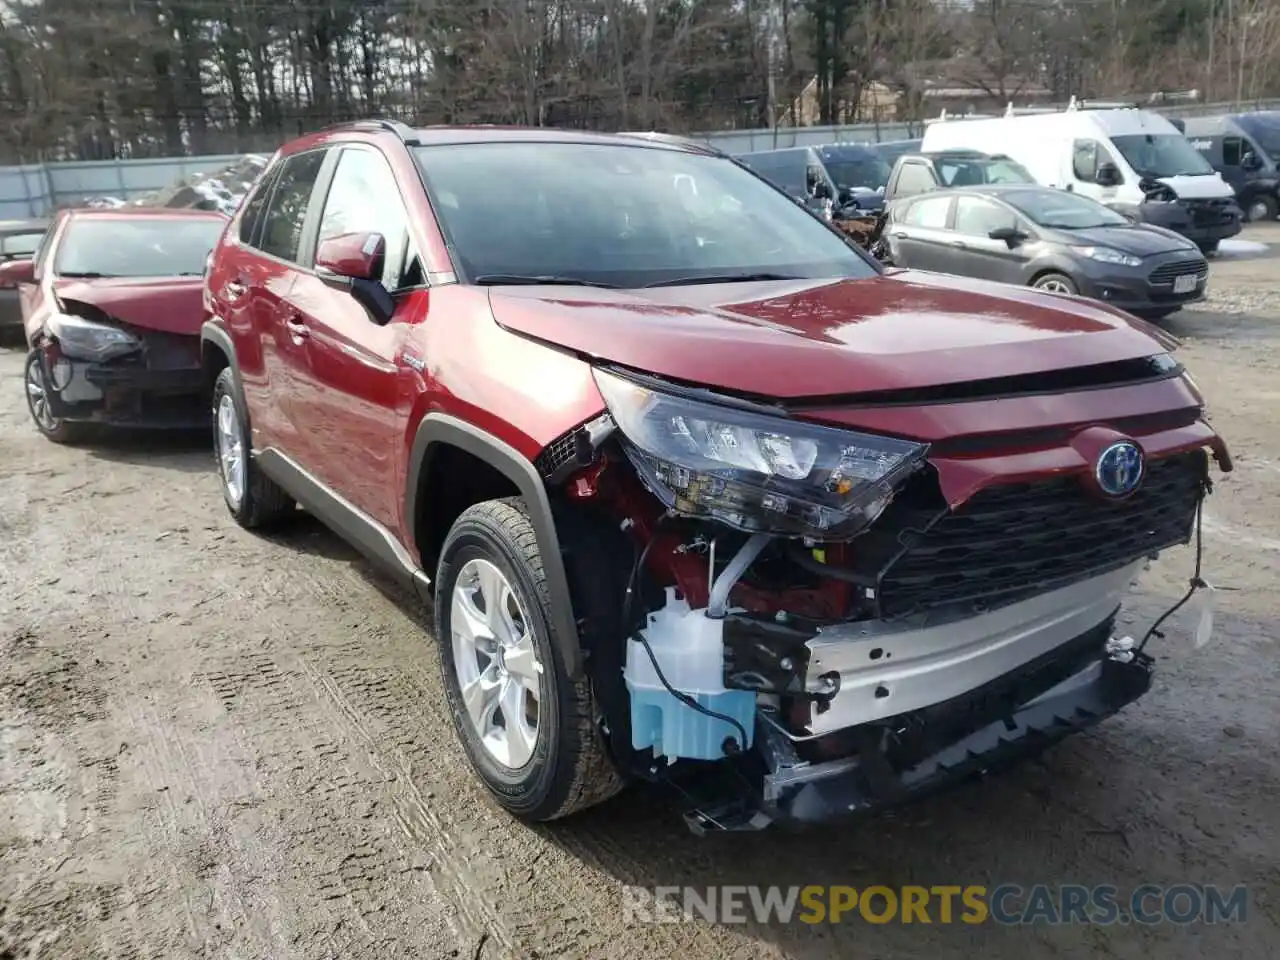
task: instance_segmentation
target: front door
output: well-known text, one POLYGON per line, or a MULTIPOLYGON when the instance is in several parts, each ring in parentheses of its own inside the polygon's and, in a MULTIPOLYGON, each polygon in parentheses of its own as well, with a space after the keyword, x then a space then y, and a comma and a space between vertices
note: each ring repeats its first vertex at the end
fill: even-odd
MULTIPOLYGON (((399 526, 398 464, 403 449, 417 371, 401 363, 402 348, 412 328, 424 318, 427 304, 422 269, 410 237, 406 208, 393 170, 381 152, 365 144, 342 147, 314 234, 316 243, 342 234, 379 233, 386 244, 380 280, 397 304, 390 322, 381 323, 346 290, 330 284, 310 269, 300 273, 289 298, 304 325, 305 365, 294 394, 296 422, 307 438, 303 466, 315 477, 374 520, 393 531, 399 526)), ((314 245, 306 262, 314 261, 314 245)))
POLYGON ((1022 284, 1022 256, 1017 245, 1011 248, 1005 240, 992 239, 989 235, 991 231, 1000 228, 1018 228, 1018 219, 1009 209, 988 199, 972 196, 958 196, 956 200, 954 227, 956 245, 951 256, 951 272, 964 276, 1007 283, 1022 284))

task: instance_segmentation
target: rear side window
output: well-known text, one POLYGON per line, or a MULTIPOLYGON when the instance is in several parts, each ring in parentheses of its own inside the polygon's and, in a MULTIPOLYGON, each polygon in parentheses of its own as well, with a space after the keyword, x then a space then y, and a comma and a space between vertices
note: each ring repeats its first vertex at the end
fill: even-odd
POLYGON ((946 229, 949 210, 953 197, 945 195, 940 195, 919 200, 910 206, 904 217, 904 222, 909 225, 922 227, 928 229, 946 229))
POLYGON ((902 166, 894 194, 898 196, 909 196, 929 191, 935 188, 935 180, 929 168, 923 164, 917 163, 909 163, 902 166))
POLYGON ((324 159, 325 151, 318 150, 288 157, 282 166, 268 206, 264 214, 260 241, 257 245, 263 252, 287 261, 296 261, 310 199, 324 159))
POLYGON ((247 246, 256 246, 265 206, 270 196, 272 187, 279 171, 279 166, 264 174, 260 182, 246 203, 239 223, 239 240, 247 246))

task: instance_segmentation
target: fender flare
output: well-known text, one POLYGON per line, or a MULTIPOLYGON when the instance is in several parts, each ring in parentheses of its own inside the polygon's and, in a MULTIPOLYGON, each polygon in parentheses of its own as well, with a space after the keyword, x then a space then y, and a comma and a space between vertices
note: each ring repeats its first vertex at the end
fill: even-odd
POLYGON ((233 342, 230 336, 221 325, 211 320, 207 320, 202 323, 200 332, 201 360, 203 373, 205 344, 212 344, 224 354, 233 372, 237 385, 241 384, 241 374, 233 342))
POLYGON ((486 462, 512 481, 527 504, 542 561, 551 604, 551 618, 556 642, 568 677, 576 681, 582 677, 582 657, 576 620, 557 531, 546 486, 532 463, 509 444, 463 420, 441 413, 427 413, 419 425, 412 444, 406 480, 405 501, 405 518, 415 531, 421 506, 418 501, 421 475, 432 454, 432 448, 441 445, 454 446, 486 462))

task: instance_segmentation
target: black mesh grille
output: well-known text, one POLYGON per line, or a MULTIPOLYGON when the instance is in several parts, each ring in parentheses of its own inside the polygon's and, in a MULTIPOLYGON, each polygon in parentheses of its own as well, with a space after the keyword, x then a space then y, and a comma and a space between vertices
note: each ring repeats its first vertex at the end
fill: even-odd
POLYGON ((945 513, 884 568, 877 593, 882 616, 894 616, 954 603, 995 603, 1116 568, 1161 548, 1188 541, 1207 471, 1207 455, 1201 451, 1149 462, 1143 484, 1135 494, 1123 501, 1107 501, 1088 491, 1076 476, 1024 484, 1008 484, 982 491, 957 511, 945 513))
POLYGON ((1199 278, 1207 277, 1209 270, 1207 262, 1202 259, 1189 259, 1163 265, 1155 269, 1150 275, 1149 279, 1152 284, 1171 284, 1178 276, 1193 275, 1199 278))
POLYGON ((1201 227, 1208 227, 1222 225, 1232 222, 1234 218, 1231 208, 1234 200, 1224 199, 1202 199, 1185 201, 1195 225, 1201 227))
POLYGON ((549 478, 564 465, 574 460, 576 456, 576 429, 563 435, 550 443, 536 458, 534 464, 540 475, 545 478, 549 478))

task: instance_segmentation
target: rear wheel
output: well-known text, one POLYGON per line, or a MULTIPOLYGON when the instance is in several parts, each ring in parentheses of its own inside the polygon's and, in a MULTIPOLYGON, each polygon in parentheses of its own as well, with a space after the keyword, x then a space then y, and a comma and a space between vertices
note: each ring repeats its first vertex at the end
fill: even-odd
POLYGON ((229 510, 238 523, 247 529, 265 528, 278 523, 295 512, 296 502, 281 488, 263 473, 250 454, 250 444, 247 419, 233 372, 229 366, 221 371, 215 383, 212 402, 214 443, 224 499, 229 510))
POLYGON ((1072 279, 1063 273, 1051 272, 1042 275, 1036 278, 1032 285, 1036 289, 1053 293, 1074 295, 1078 294, 1078 288, 1072 279))
POLYGON ((24 374, 24 382, 29 412, 35 425, 41 434, 55 443, 73 443, 83 439, 87 434, 87 424, 66 421, 53 415, 50 404, 50 387, 46 380, 39 350, 31 350, 27 359, 24 374))
POLYGON ((597 711, 589 681, 568 678, 554 633, 550 596, 534 531, 524 500, 513 498, 480 503, 467 509, 453 525, 442 549, 438 570, 435 612, 443 680, 453 721, 474 770, 497 801, 512 814, 529 821, 555 820, 604 801, 624 785, 608 754, 597 726, 597 711))

